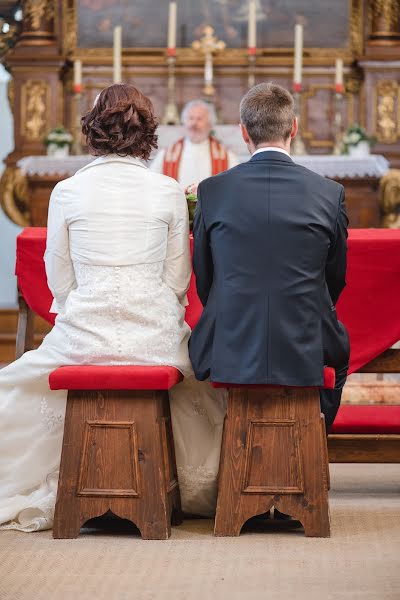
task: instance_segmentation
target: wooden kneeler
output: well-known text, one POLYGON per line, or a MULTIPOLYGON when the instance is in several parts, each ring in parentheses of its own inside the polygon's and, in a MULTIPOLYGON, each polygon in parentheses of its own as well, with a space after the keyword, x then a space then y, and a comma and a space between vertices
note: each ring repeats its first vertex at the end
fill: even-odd
POLYGON ((139 529, 143 539, 167 539, 171 533, 171 516, 176 524, 182 523, 180 497, 176 469, 169 405, 168 390, 182 379, 181 373, 172 367, 104 366, 79 366, 75 367, 61 367, 52 373, 49 380, 51 389, 68 389, 68 395, 58 489, 53 528, 53 538, 76 538, 82 525, 88 520, 109 511, 122 518, 132 521, 139 529))
MULTIPOLYGON (((329 469, 324 421, 321 417, 319 391, 315 388, 298 388, 263 386, 231 386, 227 384, 213 384, 219 387, 229 387, 228 411, 225 420, 219 472, 218 497, 214 532, 215 536, 238 536, 244 523, 251 517, 265 513, 273 506, 301 522, 307 536, 330 537, 330 523, 328 497, 329 481, 329 469)), ((325 387, 334 387, 334 369, 325 369, 325 387)))

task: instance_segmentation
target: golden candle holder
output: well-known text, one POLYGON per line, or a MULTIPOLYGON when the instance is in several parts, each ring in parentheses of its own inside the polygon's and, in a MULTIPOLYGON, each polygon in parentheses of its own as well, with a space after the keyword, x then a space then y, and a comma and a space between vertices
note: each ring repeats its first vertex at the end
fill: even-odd
POLYGON ((295 115, 297 116, 298 122, 298 131, 296 136, 292 142, 291 147, 291 153, 298 156, 307 154, 305 145, 301 135, 301 114, 302 92, 302 88, 301 83, 294 83, 293 86, 294 108, 295 115))
POLYGON ((81 120, 81 110, 82 88, 81 84, 73 84, 74 100, 74 111, 75 115, 74 121, 75 123, 74 128, 74 132, 73 136, 74 140, 72 146, 72 154, 77 155, 82 154, 81 133, 82 135, 81 120))
POLYGON ((175 77, 176 59, 176 52, 175 48, 168 48, 167 53, 168 77, 168 95, 167 102, 162 120, 162 125, 175 125, 180 123, 179 111, 176 102, 176 81, 175 77))
POLYGON ((248 48, 248 89, 252 88, 255 84, 255 78, 256 56, 256 48, 248 48))
POLYGON ((204 85, 203 92, 207 101, 211 103, 213 102, 213 98, 215 94, 215 89, 213 83, 213 55, 225 49, 226 45, 224 41, 218 40, 214 34, 214 30, 210 25, 203 28, 203 34, 200 40, 197 40, 192 43, 192 47, 194 50, 198 50, 203 53, 205 57, 204 78, 204 85))
POLYGON ((335 87, 335 100, 334 98, 335 107, 333 127, 334 135, 334 142, 333 155, 342 155, 343 143, 342 118, 342 108, 344 97, 344 87, 340 84, 336 84, 335 87))

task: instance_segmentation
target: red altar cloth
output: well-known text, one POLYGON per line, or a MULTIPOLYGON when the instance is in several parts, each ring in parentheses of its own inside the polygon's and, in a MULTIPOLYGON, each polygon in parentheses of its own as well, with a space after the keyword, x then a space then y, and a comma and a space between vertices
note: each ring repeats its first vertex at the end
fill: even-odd
MULTIPOLYGON (((347 284, 337 307, 339 317, 346 326, 350 334, 351 348, 350 373, 356 371, 400 339, 400 230, 382 229, 349 230, 349 242, 347 284)), ((19 288, 31 309, 50 323, 54 323, 55 315, 48 312, 53 298, 47 286, 43 257, 45 248, 46 228, 27 228, 17 237, 17 251, 16 272, 19 288)), ((195 325, 201 313, 201 305, 196 293, 193 275, 188 295, 189 303, 186 314, 186 319, 191 328, 195 325)))

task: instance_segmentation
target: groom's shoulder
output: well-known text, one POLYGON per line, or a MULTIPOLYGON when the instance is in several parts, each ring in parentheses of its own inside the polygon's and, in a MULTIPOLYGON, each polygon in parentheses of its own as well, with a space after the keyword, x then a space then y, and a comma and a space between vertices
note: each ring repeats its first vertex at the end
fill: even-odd
POLYGON ((302 165, 296 164, 296 169, 298 173, 309 185, 333 194, 340 194, 344 188, 343 189, 343 185, 333 180, 319 174, 302 165))
POLYGON ((246 163, 241 163, 231 168, 220 173, 207 178, 201 181, 199 185, 202 189, 219 186, 221 184, 225 184, 228 180, 233 180, 241 174, 246 163))

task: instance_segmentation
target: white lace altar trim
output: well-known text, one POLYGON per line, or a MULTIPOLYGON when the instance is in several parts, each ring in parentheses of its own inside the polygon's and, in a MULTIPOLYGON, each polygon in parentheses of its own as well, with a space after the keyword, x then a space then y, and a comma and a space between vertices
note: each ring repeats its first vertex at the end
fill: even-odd
MULTIPOLYGON (((328 155, 316 155, 294 156, 293 161, 323 176, 336 179, 351 178, 373 177, 380 178, 389 170, 389 163, 383 156, 374 154, 363 157, 359 157, 328 155)), ((26 175, 64 175, 71 176, 77 171, 91 162, 94 157, 87 155, 69 156, 61 159, 47 156, 27 156, 18 161, 17 165, 26 175)), ((249 155, 243 153, 243 148, 234 148, 243 163, 249 159, 249 155)), ((227 145, 231 147, 237 145, 232 143, 227 145)), ((220 136, 225 141, 224 134, 220 136)))
POLYGON ((338 156, 334 155, 318 156, 319 155, 296 156, 292 157, 295 162, 325 177, 338 179, 351 178, 373 177, 380 178, 389 170, 389 163, 383 156, 370 154, 364 157, 338 156))

